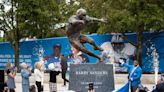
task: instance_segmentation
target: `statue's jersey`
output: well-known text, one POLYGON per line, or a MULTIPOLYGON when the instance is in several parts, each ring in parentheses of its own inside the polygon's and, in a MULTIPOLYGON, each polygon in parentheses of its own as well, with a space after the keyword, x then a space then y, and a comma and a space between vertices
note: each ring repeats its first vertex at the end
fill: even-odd
POLYGON ((82 20, 81 20, 75 15, 71 16, 68 20, 68 24, 66 28, 68 38, 69 37, 77 38, 80 37, 81 31, 82 30, 83 30, 87 23, 91 20, 89 16, 86 16, 86 18, 82 20), (80 22, 80 21, 84 21, 84 24, 80 22))

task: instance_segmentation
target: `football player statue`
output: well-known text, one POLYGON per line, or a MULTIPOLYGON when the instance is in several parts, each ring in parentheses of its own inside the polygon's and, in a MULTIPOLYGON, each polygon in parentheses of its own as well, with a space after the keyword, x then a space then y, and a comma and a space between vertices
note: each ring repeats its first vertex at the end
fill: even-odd
POLYGON ((66 28, 67 34, 66 32, 69 41, 72 46, 81 51, 84 53, 88 54, 90 56, 96 57, 101 63, 103 60, 103 58, 97 55, 86 49, 83 45, 84 43, 88 43, 94 47, 94 51, 95 50, 103 51, 103 49, 96 45, 94 41, 92 40, 94 39, 88 38, 88 37, 81 34, 81 32, 87 25, 89 23, 96 21, 106 23, 106 20, 102 19, 99 19, 92 17, 86 15, 86 10, 81 8, 82 9, 78 9, 76 15, 71 16, 68 20, 68 24, 66 28))

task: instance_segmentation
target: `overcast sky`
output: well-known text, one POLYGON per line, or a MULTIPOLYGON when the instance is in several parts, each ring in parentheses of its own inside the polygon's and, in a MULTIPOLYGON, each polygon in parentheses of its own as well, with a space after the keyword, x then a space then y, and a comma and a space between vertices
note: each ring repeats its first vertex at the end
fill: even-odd
MULTIPOLYGON (((5 6, 5 11, 9 10, 11 6, 5 6)), ((0 0, 0 3, 2 3, 2 0, 0 0)))

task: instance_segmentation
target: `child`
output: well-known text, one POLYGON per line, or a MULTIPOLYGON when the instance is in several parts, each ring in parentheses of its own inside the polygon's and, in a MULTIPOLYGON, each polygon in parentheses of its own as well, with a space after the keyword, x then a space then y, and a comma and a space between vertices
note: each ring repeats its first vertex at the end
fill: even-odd
POLYGON ((36 62, 34 71, 35 79, 35 83, 37 87, 38 92, 42 92, 43 91, 43 87, 42 84, 43 86, 43 82, 44 74, 42 69, 43 63, 41 62, 36 62))
POLYGON ((27 71, 27 65, 24 63, 21 64, 22 68, 21 72, 22 80, 22 92, 29 92, 29 77, 31 76, 31 72, 32 68, 29 68, 27 71))
POLYGON ((55 65, 52 63, 48 65, 48 67, 50 71, 50 77, 49 84, 50 92, 57 92, 57 87, 56 80, 56 76, 59 75, 60 71, 56 70, 55 69, 55 65))

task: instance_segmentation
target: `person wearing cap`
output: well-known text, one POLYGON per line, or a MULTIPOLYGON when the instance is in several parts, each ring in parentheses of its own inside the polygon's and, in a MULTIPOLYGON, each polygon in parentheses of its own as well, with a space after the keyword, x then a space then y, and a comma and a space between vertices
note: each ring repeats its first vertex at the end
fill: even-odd
POLYGON ((29 85, 30 87, 29 80, 29 76, 30 78, 32 71, 31 73, 32 69, 30 66, 30 69, 29 67, 27 71, 27 67, 26 63, 23 63, 21 64, 22 68, 21 72, 22 80, 22 92, 29 92, 29 85))
POLYGON ((67 61, 64 57, 61 52, 61 45, 59 44, 55 44, 53 47, 53 54, 47 58, 47 65, 51 64, 52 63, 59 67, 60 66, 62 73, 62 78, 64 81, 64 87, 65 85, 67 84, 65 83, 70 81, 66 79, 66 75, 67 69, 68 68, 67 61))
POLYGON ((59 44, 55 44, 53 47, 53 53, 51 55, 44 57, 44 60, 47 60, 46 67, 47 68, 49 67, 47 66, 51 63, 58 64, 59 66, 61 59, 60 60, 61 52, 61 45, 59 44))
POLYGON ((94 84, 93 83, 89 83, 89 87, 88 92, 95 92, 94 88, 94 84))
POLYGON ((84 29, 87 24, 92 22, 93 21, 97 21, 106 23, 107 22, 103 19, 99 19, 87 16, 86 14, 86 10, 81 8, 77 10, 76 15, 71 16, 68 20, 68 24, 66 28, 67 34, 66 32, 69 41, 72 46, 81 51, 91 56, 95 57, 101 61, 102 63, 103 59, 103 58, 97 55, 86 49, 83 45, 84 43, 88 43, 92 45, 96 51, 97 50, 103 51, 103 49, 96 45, 94 41, 93 40, 93 39, 86 37, 88 36, 81 35, 81 30, 84 29))

